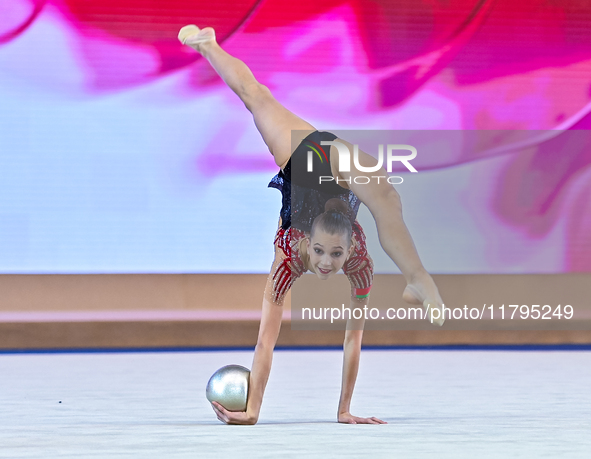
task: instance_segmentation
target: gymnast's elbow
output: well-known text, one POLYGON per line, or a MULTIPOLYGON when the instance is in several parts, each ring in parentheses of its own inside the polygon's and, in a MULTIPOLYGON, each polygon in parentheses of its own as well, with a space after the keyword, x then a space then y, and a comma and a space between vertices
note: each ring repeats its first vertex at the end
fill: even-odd
POLYGON ((263 355, 272 354, 276 343, 276 340, 269 336, 259 337, 254 351, 263 355))

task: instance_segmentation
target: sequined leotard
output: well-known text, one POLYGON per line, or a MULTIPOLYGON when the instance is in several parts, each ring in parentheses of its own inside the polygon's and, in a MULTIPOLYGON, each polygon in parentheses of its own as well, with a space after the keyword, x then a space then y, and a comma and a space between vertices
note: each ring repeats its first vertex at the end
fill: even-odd
POLYGON ((315 218, 323 212, 327 200, 337 197, 348 203, 348 216, 352 223, 354 251, 344 264, 343 271, 347 276, 352 286, 352 294, 359 299, 369 296, 373 278, 373 263, 367 251, 365 234, 356 217, 360 202, 353 192, 338 185, 333 181, 326 181, 319 183, 319 176, 332 176, 330 164, 330 147, 321 145, 321 141, 332 141, 337 138, 333 133, 316 131, 303 140, 294 152, 286 166, 270 181, 269 186, 279 189, 282 193, 281 225, 277 231, 274 242, 283 255, 282 260, 273 273, 273 301, 280 302, 296 280, 307 270, 300 254, 299 245, 309 231, 315 218), (313 151, 312 160, 312 173, 308 172, 310 158, 309 151, 313 151))

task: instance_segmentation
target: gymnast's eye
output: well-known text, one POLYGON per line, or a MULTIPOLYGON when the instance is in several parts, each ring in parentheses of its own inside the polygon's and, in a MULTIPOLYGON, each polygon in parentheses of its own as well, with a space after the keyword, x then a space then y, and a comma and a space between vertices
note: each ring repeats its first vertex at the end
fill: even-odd
POLYGON ((333 257, 337 258, 341 256, 342 254, 342 252, 333 252, 333 257))
POLYGON ((320 249, 316 248, 314 250, 316 254, 320 255, 324 252, 320 249))

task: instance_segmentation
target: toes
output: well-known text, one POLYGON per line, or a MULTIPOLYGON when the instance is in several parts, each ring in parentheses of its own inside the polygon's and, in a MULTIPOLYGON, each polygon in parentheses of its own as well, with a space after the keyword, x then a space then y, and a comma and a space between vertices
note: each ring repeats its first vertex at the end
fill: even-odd
POLYGON ((186 39, 190 36, 196 34, 200 32, 200 29, 195 25, 191 24, 183 27, 180 30, 178 36, 179 41, 183 44, 185 44, 186 39))
POLYGON ((432 323, 436 325, 441 326, 445 323, 445 319, 443 316, 441 307, 439 307, 437 302, 428 300, 423 301, 423 307, 425 308, 427 315, 427 319, 432 323), (437 310, 437 317, 435 317, 434 311, 437 310))

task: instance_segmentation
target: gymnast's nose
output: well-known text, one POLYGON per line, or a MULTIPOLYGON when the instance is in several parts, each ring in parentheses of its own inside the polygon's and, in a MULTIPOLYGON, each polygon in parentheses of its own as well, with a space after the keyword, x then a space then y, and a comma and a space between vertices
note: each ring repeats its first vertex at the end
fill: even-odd
POLYGON ((332 261, 329 254, 324 254, 321 259, 321 263, 320 264, 321 268, 326 269, 330 269, 332 265, 332 261))

